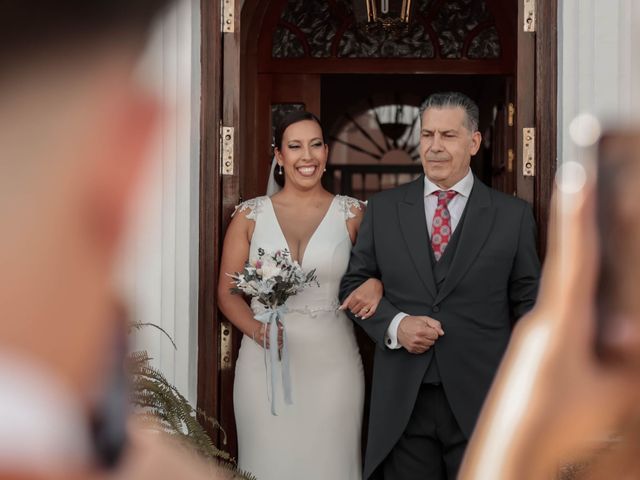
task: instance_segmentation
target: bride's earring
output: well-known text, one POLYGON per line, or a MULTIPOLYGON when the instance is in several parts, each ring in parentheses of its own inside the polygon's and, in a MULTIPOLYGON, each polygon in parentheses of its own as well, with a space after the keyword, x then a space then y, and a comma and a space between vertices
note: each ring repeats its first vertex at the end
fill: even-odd
POLYGON ((278 173, 279 175, 283 175, 283 169, 282 165, 279 165, 279 169, 278 173))

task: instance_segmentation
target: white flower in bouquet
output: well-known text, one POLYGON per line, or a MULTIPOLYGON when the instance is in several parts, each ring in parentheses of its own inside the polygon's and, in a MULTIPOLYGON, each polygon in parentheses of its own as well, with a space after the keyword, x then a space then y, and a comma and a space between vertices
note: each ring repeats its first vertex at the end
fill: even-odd
POLYGON ((257 273, 262 276, 263 281, 268 281, 282 275, 282 269, 273 261, 265 260, 261 267, 257 269, 257 273))

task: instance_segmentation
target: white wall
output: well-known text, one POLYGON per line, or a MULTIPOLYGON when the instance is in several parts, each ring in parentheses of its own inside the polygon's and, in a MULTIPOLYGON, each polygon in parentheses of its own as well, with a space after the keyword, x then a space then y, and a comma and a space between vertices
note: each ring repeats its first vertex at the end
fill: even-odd
POLYGON ((559 127, 558 146, 559 162, 569 159, 575 154, 568 136, 568 125, 577 113, 592 112, 604 121, 637 121, 640 117, 640 60, 637 50, 640 38, 637 31, 640 19, 640 2, 636 0, 559 0, 558 61, 559 65, 558 92, 558 123, 559 127))
POLYGON ((200 49, 200 16, 198 0, 182 0, 159 22, 140 69, 141 79, 163 100, 166 111, 160 135, 151 155, 151 164, 132 222, 132 234, 123 253, 122 284, 134 320, 158 324, 172 336, 178 347, 175 351, 168 339, 152 328, 146 328, 135 335, 135 347, 147 350, 164 373, 194 405, 197 397, 197 334, 199 202, 200 49))

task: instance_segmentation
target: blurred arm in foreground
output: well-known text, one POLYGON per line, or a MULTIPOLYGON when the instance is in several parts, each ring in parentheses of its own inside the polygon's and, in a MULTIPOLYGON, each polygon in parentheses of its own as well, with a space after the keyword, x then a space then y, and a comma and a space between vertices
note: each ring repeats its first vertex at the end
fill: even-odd
POLYGON ((638 436, 640 429, 640 373, 637 360, 640 355, 640 334, 637 318, 622 319, 615 324, 604 341, 627 357, 628 362, 604 364, 595 357, 595 296, 598 266, 598 240, 595 217, 595 192, 591 178, 579 189, 559 180, 551 217, 548 250, 538 301, 534 310, 519 322, 490 393, 471 441, 459 478, 463 480, 553 479, 561 465, 593 456, 602 441, 613 433, 620 435, 623 441, 599 455, 595 466, 590 469, 590 478, 631 478, 640 468, 638 436))
MULTIPOLYGON (((154 19, 170 0, 104 0, 0 1, 0 479, 50 479, 100 478, 107 475, 94 440, 90 418, 108 395, 116 332, 122 327, 112 313, 112 278, 116 255, 140 176, 144 169, 147 151, 161 109, 157 101, 136 82, 134 72, 154 19)), ((116 465, 108 477, 135 478, 206 478, 194 459, 185 460, 181 450, 171 447, 161 436, 135 435, 125 444, 121 465, 116 465)))

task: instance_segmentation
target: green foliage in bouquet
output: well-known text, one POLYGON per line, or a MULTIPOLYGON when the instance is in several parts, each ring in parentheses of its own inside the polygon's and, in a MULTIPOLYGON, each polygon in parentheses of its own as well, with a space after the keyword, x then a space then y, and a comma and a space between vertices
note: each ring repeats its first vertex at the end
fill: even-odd
MULTIPOLYGON (((198 420, 198 414, 215 428, 219 428, 226 440, 226 436, 218 421, 193 408, 187 400, 166 378, 160 371, 151 366, 149 356, 146 351, 137 351, 129 354, 128 361, 128 367, 132 380, 132 403, 141 410, 139 414, 149 420, 149 424, 159 428, 171 437, 199 454, 214 465, 228 472, 231 479, 256 480, 252 475, 237 468, 236 461, 226 452, 216 447, 205 429, 198 420)), ((131 328, 139 329, 145 326, 150 326, 158 329, 167 336, 175 348, 175 344, 166 331, 154 324, 134 323, 131 328)))

